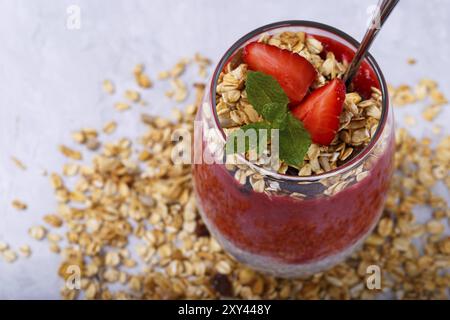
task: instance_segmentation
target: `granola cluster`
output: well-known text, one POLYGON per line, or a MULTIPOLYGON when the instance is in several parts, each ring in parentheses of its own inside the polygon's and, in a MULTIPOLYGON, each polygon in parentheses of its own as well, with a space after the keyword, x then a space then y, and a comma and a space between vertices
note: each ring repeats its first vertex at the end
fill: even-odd
MULTIPOLYGON (((372 87, 372 95, 370 99, 365 100, 356 92, 351 92, 346 94, 344 109, 340 117, 340 126, 334 141, 328 146, 312 144, 304 160, 303 164, 293 170, 288 171, 289 167, 285 163, 281 163, 272 169, 281 174, 290 174, 294 173, 300 176, 309 176, 324 173, 335 169, 353 157, 368 144, 375 134, 381 117, 382 101, 383 97, 378 89, 372 87)), ((216 108, 220 123, 227 135, 244 125, 261 121, 261 117, 248 101, 245 89, 245 82, 248 69, 246 64, 242 63, 238 58, 228 64, 219 76, 216 91, 216 108)), ((320 41, 301 32, 284 32, 279 34, 262 36, 258 41, 297 53, 307 59, 318 71, 317 77, 312 87, 317 88, 322 86, 334 78, 342 78, 347 69, 348 64, 337 61, 332 52, 327 53, 325 61, 320 55, 324 49, 320 41)))
MULTIPOLYGON (((402 107, 419 102, 424 102, 427 104, 422 113, 422 118, 430 123, 439 116, 444 106, 448 104, 448 100, 439 88, 438 83, 430 79, 421 79, 414 89, 408 85, 401 85, 397 87, 390 85, 389 87, 389 91, 395 106, 402 107)), ((417 121, 411 117, 405 119, 409 125, 415 125, 417 121)), ((439 127, 434 127, 434 132, 439 133, 439 127)))

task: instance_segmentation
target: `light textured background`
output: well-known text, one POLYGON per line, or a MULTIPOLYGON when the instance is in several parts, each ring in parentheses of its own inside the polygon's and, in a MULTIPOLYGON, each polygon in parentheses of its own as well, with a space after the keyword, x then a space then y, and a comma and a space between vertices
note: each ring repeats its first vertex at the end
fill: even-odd
MULTIPOLYGON (((314 1, 286 0, 229 0, 225 1, 195 0, 184 1, 166 0, 136 1, 132 0, 38 1, 1 0, 0 8, 0 239, 11 243, 15 249, 26 243, 31 243, 34 255, 29 260, 21 259, 11 266, 0 259, 0 298, 57 298, 61 283, 56 274, 59 258, 48 251, 46 244, 35 242, 28 237, 27 230, 31 225, 42 222, 40 217, 55 210, 55 202, 47 178, 41 176, 40 169, 60 169, 65 160, 56 150, 57 144, 70 143, 70 132, 84 126, 99 127, 110 119, 120 119, 120 133, 134 136, 139 130, 137 119, 141 106, 125 114, 118 114, 111 106, 116 100, 101 92, 101 81, 106 78, 114 79, 120 90, 134 86, 131 71, 135 63, 144 62, 154 79, 157 72, 168 68, 180 57, 192 55, 198 51, 216 60, 239 37, 256 27, 279 20, 296 19, 314 20, 332 25, 361 40, 368 17, 367 8, 377 1, 371 0, 314 1), (81 7, 81 30, 66 29, 66 9, 71 3, 81 7), (13 198, 21 198, 30 205, 26 212, 16 212, 10 205, 13 198), (26 162, 28 169, 25 173, 17 169, 10 160, 12 154, 26 162)), ((424 76, 438 80, 445 92, 450 96, 449 67, 450 46, 449 25, 450 0, 404 0, 393 14, 380 35, 372 50, 390 84, 415 83, 424 76), (410 67, 406 62, 407 57, 417 58, 418 64, 410 67)), ((175 105, 162 96, 161 91, 165 84, 158 84, 155 90, 145 93, 144 98, 151 102, 146 111, 165 114, 175 105)), ((420 122, 420 106, 395 111, 399 125, 405 114, 416 116, 420 123, 410 128, 416 136, 431 135, 431 125, 420 122)), ((437 122, 445 126, 447 135, 450 115, 448 107, 437 122)))

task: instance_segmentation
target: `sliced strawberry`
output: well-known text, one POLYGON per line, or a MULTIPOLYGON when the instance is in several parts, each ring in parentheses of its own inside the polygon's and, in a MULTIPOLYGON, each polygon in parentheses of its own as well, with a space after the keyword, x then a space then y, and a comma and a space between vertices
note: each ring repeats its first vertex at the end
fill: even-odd
MULTIPOLYGON (((354 78, 353 83, 354 89, 366 99, 370 98, 371 94, 371 87, 380 88, 380 84, 374 71, 367 62, 363 62, 354 78)), ((355 54, 355 51, 343 44, 333 39, 323 36, 313 35, 313 37, 320 41, 323 45, 324 49, 322 53, 322 58, 325 58, 328 52, 333 52, 337 60, 341 62, 346 61, 350 63, 353 58, 355 54)))
POLYGON ((333 140, 339 127, 339 119, 345 99, 346 89, 344 82, 339 79, 334 79, 325 85, 315 90, 299 105, 291 110, 294 116, 303 122, 304 127, 310 134, 313 142, 322 145, 329 145, 333 140))
POLYGON ((274 46, 261 43, 253 42, 244 47, 242 58, 244 62, 249 65, 249 69, 262 72, 272 76, 277 80, 289 98, 292 104, 296 104, 300 103, 307 93, 309 88, 316 77, 317 73, 315 69, 310 62, 298 54, 287 50, 280 49, 274 46))

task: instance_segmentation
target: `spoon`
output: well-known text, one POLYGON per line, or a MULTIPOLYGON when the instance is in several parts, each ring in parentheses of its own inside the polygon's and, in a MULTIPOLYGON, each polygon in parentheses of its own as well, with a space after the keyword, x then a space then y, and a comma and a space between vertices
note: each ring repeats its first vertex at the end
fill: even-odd
POLYGON ((362 40, 360 45, 356 52, 354 57, 348 68, 346 73, 343 78, 347 88, 349 87, 360 66, 372 44, 385 22, 388 18, 397 4, 398 4, 399 0, 381 0, 378 5, 370 24, 369 28, 367 30, 365 35, 362 40))

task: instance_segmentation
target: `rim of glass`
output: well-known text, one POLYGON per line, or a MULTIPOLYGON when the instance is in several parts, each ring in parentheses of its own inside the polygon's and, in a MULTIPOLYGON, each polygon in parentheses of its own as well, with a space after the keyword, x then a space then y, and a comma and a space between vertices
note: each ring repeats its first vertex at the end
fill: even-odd
MULTIPOLYGON (((382 112, 379 125, 375 134, 370 143, 355 157, 351 160, 333 170, 318 175, 302 177, 282 174, 266 169, 248 161, 244 157, 240 156, 241 161, 266 177, 280 180, 298 182, 309 182, 321 180, 345 173, 353 169, 366 159, 370 154, 379 140, 385 127, 390 109, 388 98, 387 84, 379 66, 372 55, 368 53, 365 59, 374 71, 380 84, 382 96, 382 112)), ((220 132, 223 140, 226 141, 226 136, 220 124, 215 106, 216 104, 216 87, 219 76, 221 72, 232 56, 236 52, 247 42, 256 36, 275 29, 286 27, 307 27, 327 31, 357 47, 361 44, 355 39, 346 33, 334 27, 322 23, 305 20, 287 20, 268 24, 253 30, 242 37, 231 46, 220 60, 213 74, 210 85, 210 105, 214 119, 215 126, 220 132)))

